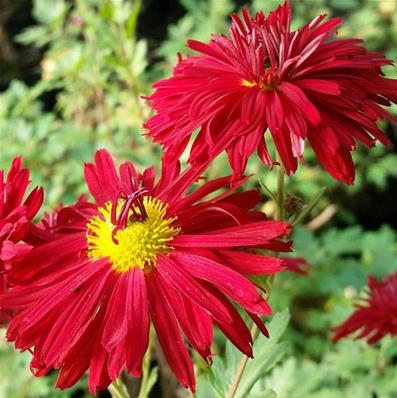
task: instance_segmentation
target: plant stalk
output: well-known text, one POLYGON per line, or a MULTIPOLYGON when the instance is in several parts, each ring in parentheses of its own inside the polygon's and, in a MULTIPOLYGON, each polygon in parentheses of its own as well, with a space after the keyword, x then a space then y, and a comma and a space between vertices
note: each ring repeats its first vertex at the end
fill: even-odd
POLYGON ((113 398, 130 398, 130 397, 122 381, 119 378, 114 380, 108 388, 108 390, 113 398))
MULTIPOLYGON (((247 356, 243 355, 239 363, 231 386, 227 394, 226 398, 234 398, 246 367, 249 358, 247 356)), ((254 323, 251 329, 251 334, 253 342, 255 341, 259 334, 259 330, 255 323, 254 323)))
MULTIPOLYGON (((275 196, 276 200, 277 212, 276 219, 281 222, 284 218, 284 210, 285 188, 284 178, 285 174, 285 171, 280 160, 280 164, 277 175, 277 195, 275 196)), ((247 356, 243 355, 239 363, 230 388, 227 393, 226 398, 234 398, 236 394, 238 387, 244 373, 249 358, 247 356)), ((254 343, 259 334, 259 330, 255 323, 254 323, 251 329, 251 334, 253 342, 254 343)), ((270 294, 270 288, 274 281, 274 275, 271 275, 271 278, 269 278, 269 290, 267 296, 271 295, 270 294)), ((275 252, 275 256, 279 255, 275 252)))
POLYGON ((285 184, 284 182, 285 170, 281 162, 279 168, 277 172, 277 213, 276 218, 279 222, 284 220, 284 212, 285 190, 285 184))
POLYGON ((152 338, 150 338, 149 345, 146 353, 144 358, 142 374, 142 379, 140 388, 138 398, 147 398, 149 393, 148 388, 148 384, 150 373, 151 354, 152 352, 152 338))

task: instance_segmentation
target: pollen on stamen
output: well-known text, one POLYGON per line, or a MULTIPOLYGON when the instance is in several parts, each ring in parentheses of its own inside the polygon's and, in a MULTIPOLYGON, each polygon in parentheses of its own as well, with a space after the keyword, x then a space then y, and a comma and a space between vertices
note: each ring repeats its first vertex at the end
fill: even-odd
POLYGON ((257 78, 258 79, 252 80, 242 79, 241 82, 242 86, 249 88, 256 87, 260 88, 263 91, 270 91, 276 89, 278 85, 279 79, 279 72, 277 68, 273 67, 268 67, 262 75, 257 78))
POLYGON ((255 81, 251 81, 244 79, 243 80, 242 78, 241 83, 244 87, 248 87, 249 88, 254 87, 258 85, 255 81))
MULTIPOLYGON (((143 269, 149 269, 155 265, 158 254, 166 254, 173 249, 170 244, 173 239, 179 232, 179 228, 175 226, 176 217, 166 217, 167 205, 155 198, 147 196, 141 200, 148 216, 142 221, 132 220, 128 222, 125 228, 119 230, 114 234, 115 225, 111 222, 112 203, 108 202, 102 207, 98 209, 100 214, 91 218, 87 224, 87 232, 86 236, 88 245, 88 256, 93 259, 108 258, 114 270, 118 272, 125 272, 134 267, 139 267, 143 269)), ((119 199, 117 203, 117 212, 120 212, 124 203, 124 199, 119 199)), ((139 211, 138 207, 134 206, 134 210, 139 211)))

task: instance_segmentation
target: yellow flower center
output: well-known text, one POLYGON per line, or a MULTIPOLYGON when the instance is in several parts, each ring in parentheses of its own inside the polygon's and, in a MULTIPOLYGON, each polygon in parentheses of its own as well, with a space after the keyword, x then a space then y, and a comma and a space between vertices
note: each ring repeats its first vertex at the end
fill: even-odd
MULTIPOLYGON (((173 239, 175 235, 179 233, 179 228, 170 225, 176 220, 176 217, 166 218, 167 205, 155 198, 147 196, 143 198, 142 203, 146 212, 146 217, 141 221, 129 220, 125 228, 117 230, 112 222, 112 202, 107 202, 103 207, 99 208, 100 215, 92 217, 87 224, 87 231, 88 253, 89 257, 93 259, 108 258, 114 270, 120 272, 125 272, 132 268, 137 266, 143 269, 148 269, 155 265, 156 259, 159 254, 167 254, 172 248, 169 244, 173 239)), ((124 198, 117 201, 117 216, 119 215, 125 202, 124 198)), ((132 207, 133 213, 140 214, 140 209, 135 203, 132 207)))
POLYGON ((241 82, 242 86, 250 88, 255 87, 259 87, 263 91, 269 91, 273 90, 278 87, 279 79, 279 73, 276 67, 269 67, 265 72, 265 73, 260 76, 258 80, 252 80, 242 79, 241 82))
POLYGON ((244 79, 243 78, 241 82, 244 87, 248 87, 249 88, 254 87, 258 85, 256 81, 251 81, 244 79))

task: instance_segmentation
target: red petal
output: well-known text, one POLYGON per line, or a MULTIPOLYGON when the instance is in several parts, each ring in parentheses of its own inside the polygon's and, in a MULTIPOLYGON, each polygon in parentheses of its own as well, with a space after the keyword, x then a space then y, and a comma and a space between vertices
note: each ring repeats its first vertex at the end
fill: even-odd
POLYGON ((314 105, 309 100, 304 93, 297 85, 284 81, 279 85, 279 90, 293 103, 304 113, 306 117, 312 124, 316 126, 321 123, 321 117, 318 111, 314 105))
POLYGON ((128 305, 131 304, 131 300, 130 296, 132 292, 133 286, 131 286, 131 281, 129 277, 130 272, 118 274, 117 279, 115 278, 113 290, 108 303, 105 319, 105 324, 102 337, 102 344, 108 352, 123 339, 124 339, 127 333, 127 323, 128 325, 126 307, 129 309, 128 305))
POLYGON ((200 282, 191 277, 191 275, 185 271, 185 269, 178 264, 171 260, 171 257, 162 256, 158 258, 158 271, 166 281, 167 281, 177 290, 191 300, 195 302, 210 313, 212 317, 226 323, 231 321, 227 311, 220 301, 204 288, 200 282))
POLYGON ((253 343, 251 334, 249 330, 241 317, 238 312, 222 294, 209 286, 208 288, 223 304, 227 308, 232 319, 231 323, 222 323, 215 320, 213 321, 218 327, 233 344, 242 352, 246 355, 252 358, 253 357, 252 350, 252 343, 253 343))
POLYGON ((288 234, 290 228, 288 224, 286 223, 274 221, 264 221, 233 227, 211 231, 211 234, 203 235, 195 234, 197 235, 178 235, 172 242, 173 246, 178 247, 232 247, 255 246, 266 244, 272 239, 288 234))
POLYGON ((284 270, 283 261, 282 259, 262 255, 239 251, 225 250, 221 250, 220 253, 225 264, 241 274, 260 275, 277 273, 284 270))
POLYGON ((116 199, 121 189, 121 183, 116 171, 113 159, 108 151, 104 149, 96 151, 95 158, 95 165, 91 164, 85 164, 84 171, 85 179, 92 195, 98 203, 101 205, 108 201, 112 201, 116 199))
POLYGON ((159 341, 165 356, 170 367, 179 381, 183 386, 188 387, 194 392, 195 390, 195 381, 192 361, 180 335, 180 331, 171 306, 167 299, 159 278, 157 278, 157 271, 153 269, 150 273, 146 274, 146 282, 148 293, 151 316, 159 341))
POLYGON ((126 301, 127 309, 131 311, 128 316, 128 334, 125 343, 125 353, 127 367, 130 373, 135 377, 139 377, 142 372, 142 362, 149 343, 149 317, 147 293, 143 271, 140 268, 136 267, 129 273, 133 274, 130 276, 132 293, 129 302, 126 301))
POLYGON ((207 281, 214 285, 225 294, 234 300, 244 308, 256 314, 267 315, 271 315, 271 309, 267 302, 260 296, 252 282, 240 274, 213 260, 201 256, 180 252, 175 252, 170 255, 195 277, 207 281))
POLYGON ((321 79, 300 79, 293 82, 301 88, 309 90, 326 94, 333 95, 340 95, 341 93, 339 84, 329 80, 321 79))

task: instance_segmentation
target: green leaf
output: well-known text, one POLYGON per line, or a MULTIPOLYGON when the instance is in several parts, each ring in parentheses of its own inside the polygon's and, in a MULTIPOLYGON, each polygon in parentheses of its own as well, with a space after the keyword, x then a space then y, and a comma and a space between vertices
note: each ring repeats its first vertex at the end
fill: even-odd
POLYGON ((135 49, 134 47, 135 52, 133 58, 131 67, 134 72, 136 76, 139 76, 145 69, 147 65, 146 54, 147 56, 147 42, 144 40, 139 40, 136 44, 135 49))
MULTIPOLYGON (((284 332, 288 324, 289 318, 289 313, 287 309, 274 315, 268 326, 270 338, 266 339, 261 335, 255 340, 253 348, 254 355, 254 359, 249 359, 236 392, 236 398, 249 398, 251 390, 258 380, 262 377, 279 361, 286 351, 287 343, 279 343, 279 339, 284 332)), ((198 391, 204 390, 204 386, 208 381, 211 386, 215 395, 221 398, 226 396, 240 362, 242 358, 242 354, 228 341, 226 343, 224 360, 216 357, 213 364, 204 375, 198 378, 198 391)), ((271 398, 275 397, 274 392, 269 390, 264 396, 265 391, 261 391, 261 397, 267 397, 271 398)), ((252 398, 255 398, 257 391, 252 392, 252 398)))
POLYGON ((274 390, 268 389, 263 391, 259 394, 255 394, 255 395, 250 394, 247 398, 277 398, 277 394, 274 390))
POLYGON ((134 38, 135 36, 136 27, 139 13, 141 9, 142 1, 140 0, 135 0, 126 24, 126 33, 128 38, 134 38))
POLYGON ((273 368, 286 352, 287 347, 287 343, 279 343, 280 338, 284 332, 289 322, 289 312, 286 308, 285 310, 276 314, 273 318, 268 327, 270 338, 266 340, 259 337, 255 342, 253 347, 254 355, 254 359, 248 361, 247 365, 242 377, 236 394, 236 398, 245 398, 257 381, 273 368))
POLYGON ((362 235, 363 231, 358 225, 353 227, 344 229, 345 230, 332 229, 328 231, 323 235, 322 239, 324 243, 325 248, 329 254, 336 257, 341 255, 358 253, 362 246, 362 235))
POLYGON ((383 189, 386 187, 388 177, 393 176, 397 176, 397 155, 393 154, 388 154, 387 156, 383 157, 376 162, 374 162, 368 170, 367 178, 371 182, 377 186, 378 188, 383 189))
POLYGON ((147 380, 145 386, 146 387, 142 390, 140 392, 139 398, 148 397, 152 389, 158 378, 158 367, 155 367, 151 369, 147 380))
POLYGON ((16 36, 16 40, 17 42, 25 45, 29 45, 33 44, 38 47, 42 47, 49 42, 50 38, 48 35, 48 29, 43 26, 33 26, 26 29, 21 33, 16 36))
POLYGON ((103 19, 107 21, 111 21, 114 15, 114 5, 111 1, 107 0, 105 0, 101 5, 100 10, 100 14, 103 19))
POLYGON ((65 10, 65 4, 63 0, 34 0, 33 15, 37 21, 43 24, 50 24, 62 16, 65 10))

